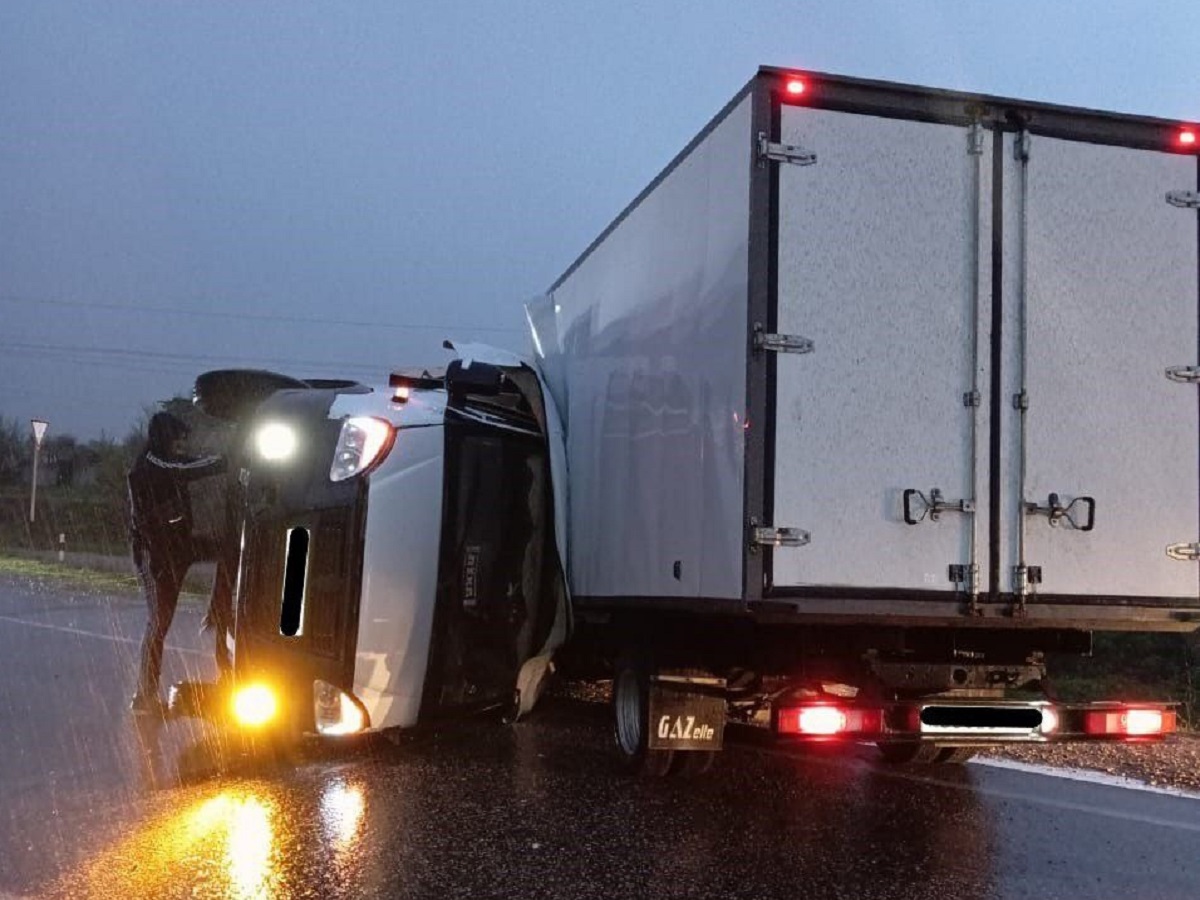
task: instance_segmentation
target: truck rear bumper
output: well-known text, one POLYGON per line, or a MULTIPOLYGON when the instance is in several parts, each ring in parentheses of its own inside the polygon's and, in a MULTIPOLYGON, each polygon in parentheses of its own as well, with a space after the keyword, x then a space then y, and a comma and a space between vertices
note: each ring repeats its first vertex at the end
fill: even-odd
POLYGON ((866 740, 881 744, 919 742, 963 747, 1021 743, 1042 743, 1084 741, 1157 741, 1176 731, 1177 717, 1173 704, 1129 704, 1110 702, 1083 704, 1064 704, 1047 701, 1023 701, 952 699, 935 699, 879 704, 864 704, 826 699, 785 705, 773 710, 772 727, 777 735, 804 741, 866 740))

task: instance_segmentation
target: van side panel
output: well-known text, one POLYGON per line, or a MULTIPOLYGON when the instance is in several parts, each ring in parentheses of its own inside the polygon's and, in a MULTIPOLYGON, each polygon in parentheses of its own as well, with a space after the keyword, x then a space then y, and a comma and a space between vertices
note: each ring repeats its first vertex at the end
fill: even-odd
POLYGON ((634 205, 552 291, 554 322, 541 333, 556 335, 556 346, 541 346, 546 371, 562 383, 550 385, 564 415, 570 467, 570 578, 573 594, 591 597, 662 597, 742 600, 743 509, 749 184, 753 162, 750 122, 751 101, 747 95, 634 205))

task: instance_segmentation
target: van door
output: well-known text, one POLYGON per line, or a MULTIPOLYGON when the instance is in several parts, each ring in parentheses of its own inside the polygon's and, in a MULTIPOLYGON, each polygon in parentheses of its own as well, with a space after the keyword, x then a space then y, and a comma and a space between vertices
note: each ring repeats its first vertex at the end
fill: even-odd
POLYGON ((1075 594, 1095 597, 1198 598, 1198 566, 1168 557, 1167 547, 1200 539, 1200 438, 1196 386, 1167 378, 1167 368, 1198 364, 1197 214, 1167 203, 1167 193, 1195 188, 1198 167, 1194 156, 1013 134, 1005 136, 1005 268, 1006 274, 1005 377, 1005 475, 1003 590, 1021 592, 1020 566, 1025 566, 1029 592, 1047 601, 1075 594))
POLYGON ((502 705, 512 700, 521 664, 544 648, 559 611, 559 569, 554 543, 550 469, 544 436, 499 420, 486 422, 468 409, 450 408, 447 413, 442 538, 432 652, 422 715, 451 712, 457 709, 502 705))
POLYGON ((785 105, 781 141, 816 153, 815 166, 778 165, 778 332, 812 340, 813 352, 777 354, 774 463, 767 466, 773 485, 773 526, 800 528, 812 536, 807 547, 773 553, 773 594, 844 588, 929 592, 953 600, 978 545, 977 522, 986 528, 986 472, 986 423, 975 388, 986 372, 976 351, 987 312, 978 286, 991 276, 980 268, 987 216, 980 215, 980 196, 989 196, 990 138, 973 129, 785 105))

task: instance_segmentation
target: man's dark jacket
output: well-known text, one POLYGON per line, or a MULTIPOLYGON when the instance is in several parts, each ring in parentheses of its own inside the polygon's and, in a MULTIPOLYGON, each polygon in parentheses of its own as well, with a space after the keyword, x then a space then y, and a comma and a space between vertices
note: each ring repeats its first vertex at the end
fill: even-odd
POLYGON ((155 574, 173 570, 180 575, 196 557, 196 547, 193 537, 193 519, 188 487, 190 481, 224 472, 225 461, 215 457, 196 459, 171 459, 171 443, 184 433, 178 420, 159 413, 151 420, 147 445, 130 470, 128 477, 131 541, 135 563, 140 566, 147 564, 155 574))

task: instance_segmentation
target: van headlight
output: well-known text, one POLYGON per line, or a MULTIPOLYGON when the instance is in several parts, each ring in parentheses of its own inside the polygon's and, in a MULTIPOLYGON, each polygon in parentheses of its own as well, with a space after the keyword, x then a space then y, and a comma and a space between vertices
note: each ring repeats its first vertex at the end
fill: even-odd
POLYGON ((387 455, 395 441, 395 430, 391 423, 384 419, 373 417, 348 417, 343 422, 335 450, 329 476, 331 481, 338 482, 362 473, 380 463, 387 455))
POLYGON ((295 429, 291 426, 282 422, 270 421, 264 423, 257 428, 254 434, 254 446, 259 456, 264 460, 270 462, 284 462, 295 454, 298 444, 298 439, 295 429))
POLYGON ((365 711, 352 696, 325 681, 317 680, 314 684, 314 715, 316 728, 319 734, 331 736, 356 734, 366 729, 368 723, 365 711))

